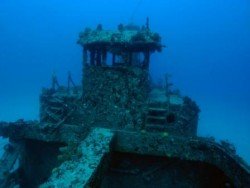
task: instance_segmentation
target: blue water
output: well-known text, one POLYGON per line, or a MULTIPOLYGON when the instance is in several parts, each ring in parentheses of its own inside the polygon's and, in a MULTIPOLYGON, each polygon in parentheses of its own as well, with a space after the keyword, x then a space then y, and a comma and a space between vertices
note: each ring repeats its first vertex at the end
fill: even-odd
POLYGON ((94 27, 101 22, 105 28, 115 29, 119 23, 131 23, 144 24, 147 16, 150 18, 150 27, 162 35, 164 44, 168 45, 161 54, 155 54, 152 59, 151 72, 155 80, 161 79, 166 71, 172 75, 172 80, 176 87, 180 89, 183 94, 192 97, 199 105, 202 111, 200 115, 199 130, 199 136, 213 136, 217 139, 227 139, 235 145, 239 154, 250 163, 250 38, 250 0, 153 0, 91 0, 87 1, 81 0, 70 1, 66 0, 0 0, 0 120, 13 121, 19 118, 29 119, 38 119, 39 109, 39 94, 42 86, 49 86, 51 73, 55 70, 61 83, 66 83, 68 69, 72 72, 75 82, 80 83, 81 79, 81 48, 76 44, 78 33, 86 27, 94 27))

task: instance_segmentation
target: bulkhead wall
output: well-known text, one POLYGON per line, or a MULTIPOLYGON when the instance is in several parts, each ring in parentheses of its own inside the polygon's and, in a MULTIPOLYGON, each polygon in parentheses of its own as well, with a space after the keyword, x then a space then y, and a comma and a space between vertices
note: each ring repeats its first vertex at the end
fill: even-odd
POLYGON ((147 188, 164 187, 192 187, 196 188, 201 187, 234 187, 233 182, 223 172, 215 166, 206 163, 182 160, 174 158, 171 159, 166 157, 159 157, 142 155, 138 155, 126 153, 113 153, 108 171, 104 175, 101 184, 100 188, 114 188, 118 187, 123 188, 129 187, 134 188, 143 187, 147 188))
POLYGON ((59 162, 57 157, 60 153, 59 148, 64 146, 66 145, 62 143, 52 142, 46 142, 35 140, 27 139, 24 141, 24 145, 23 150, 21 154, 20 163, 21 174, 20 175, 22 180, 21 185, 21 187, 30 188, 34 188, 48 179, 51 173, 52 169, 59 165, 61 163, 59 162))
POLYGON ((100 123, 109 127, 127 129, 138 129, 142 127, 144 123, 145 119, 146 109, 148 96, 149 86, 149 78, 148 70, 143 69, 138 67, 105 67, 87 66, 84 68, 83 85, 83 97, 84 117, 85 121, 91 124, 98 124, 100 123))

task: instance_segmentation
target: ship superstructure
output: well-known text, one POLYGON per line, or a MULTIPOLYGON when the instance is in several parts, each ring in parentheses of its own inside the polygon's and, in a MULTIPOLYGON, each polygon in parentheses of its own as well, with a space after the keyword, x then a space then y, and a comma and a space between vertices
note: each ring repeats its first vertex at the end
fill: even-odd
POLYGON ((167 187, 250 187, 250 171, 248 165, 237 155, 233 146, 226 142, 217 143, 211 138, 202 138, 197 136, 197 129, 199 114, 199 108, 195 102, 188 97, 183 96, 177 91, 172 90, 168 74, 165 78, 164 84, 153 84, 150 78, 149 70, 152 52, 161 52, 164 46, 158 33, 152 32, 148 20, 146 26, 124 25, 120 24, 115 31, 105 30, 102 25, 98 25, 96 29, 86 29, 80 34, 78 43, 83 47, 83 57, 82 82, 81 86, 76 86, 69 72, 67 86, 59 85, 56 75, 52 75, 52 88, 43 89, 40 98, 40 120, 35 122, 20 120, 10 123, 4 122, 0 123, 0 135, 9 138, 10 142, 5 149, 5 153, 2 159, 0 171, 1 187, 41 187, 45 188, 58 187, 167 187), (18 161, 19 166, 13 170, 13 166, 18 161))

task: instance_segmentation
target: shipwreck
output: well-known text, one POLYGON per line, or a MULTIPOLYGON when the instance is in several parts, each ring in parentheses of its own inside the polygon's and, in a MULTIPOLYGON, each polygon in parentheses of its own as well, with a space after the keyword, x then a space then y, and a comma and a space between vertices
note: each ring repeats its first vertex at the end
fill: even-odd
POLYGON ((0 122, 0 136, 8 138, 10 143, 5 146, 5 152, 0 162, 0 187, 7 188, 15 188, 19 187, 32 188, 38 187, 45 188, 93 187, 110 188, 143 187, 147 188, 160 187, 250 187, 250 168, 236 153, 235 148, 227 142, 218 143, 212 138, 205 138, 197 136, 197 130, 199 115, 199 107, 193 100, 172 89, 172 85, 167 74, 163 84, 155 84, 150 80, 149 69, 151 53, 163 51, 164 46, 161 42, 161 35, 150 30, 148 20, 146 25, 140 27, 133 25, 119 25, 116 31, 104 30, 102 25, 98 25, 96 29, 87 28, 80 33, 78 43, 83 47, 82 84, 77 86, 69 73, 67 86, 60 85, 54 73, 52 77, 52 86, 42 90, 40 97, 40 116, 39 121, 32 121, 18 120, 14 122, 0 122))

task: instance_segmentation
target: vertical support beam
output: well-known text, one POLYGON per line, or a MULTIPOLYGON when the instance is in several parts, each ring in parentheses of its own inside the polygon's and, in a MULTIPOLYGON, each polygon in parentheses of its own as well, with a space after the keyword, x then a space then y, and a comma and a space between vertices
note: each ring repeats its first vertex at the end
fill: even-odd
POLYGON ((67 85, 68 89, 67 87, 68 92, 70 91, 70 87, 72 84, 74 91, 77 91, 76 88, 76 86, 72 78, 71 73, 69 70, 68 75, 68 87, 67 85))
POLYGON ((54 71, 52 74, 51 83, 51 85, 52 83, 51 88, 54 93, 56 91, 56 87, 59 88, 60 86, 56 75, 54 71))
POLYGON ((93 66, 95 65, 95 50, 91 49, 93 50, 90 50, 90 65, 93 66))
POLYGON ((83 50, 83 66, 86 66, 84 65, 88 64, 88 55, 87 50, 85 47, 83 50))
POLYGON ((149 67, 150 59, 150 52, 148 49, 145 53, 144 51, 145 60, 144 58, 144 63, 143 67, 146 69, 150 68, 149 67))
POLYGON ((96 51, 96 64, 97 66, 101 66, 101 50, 100 49, 96 51))
POLYGON ((106 49, 103 49, 102 52, 102 65, 105 65, 103 66, 107 65, 107 53, 106 49))

